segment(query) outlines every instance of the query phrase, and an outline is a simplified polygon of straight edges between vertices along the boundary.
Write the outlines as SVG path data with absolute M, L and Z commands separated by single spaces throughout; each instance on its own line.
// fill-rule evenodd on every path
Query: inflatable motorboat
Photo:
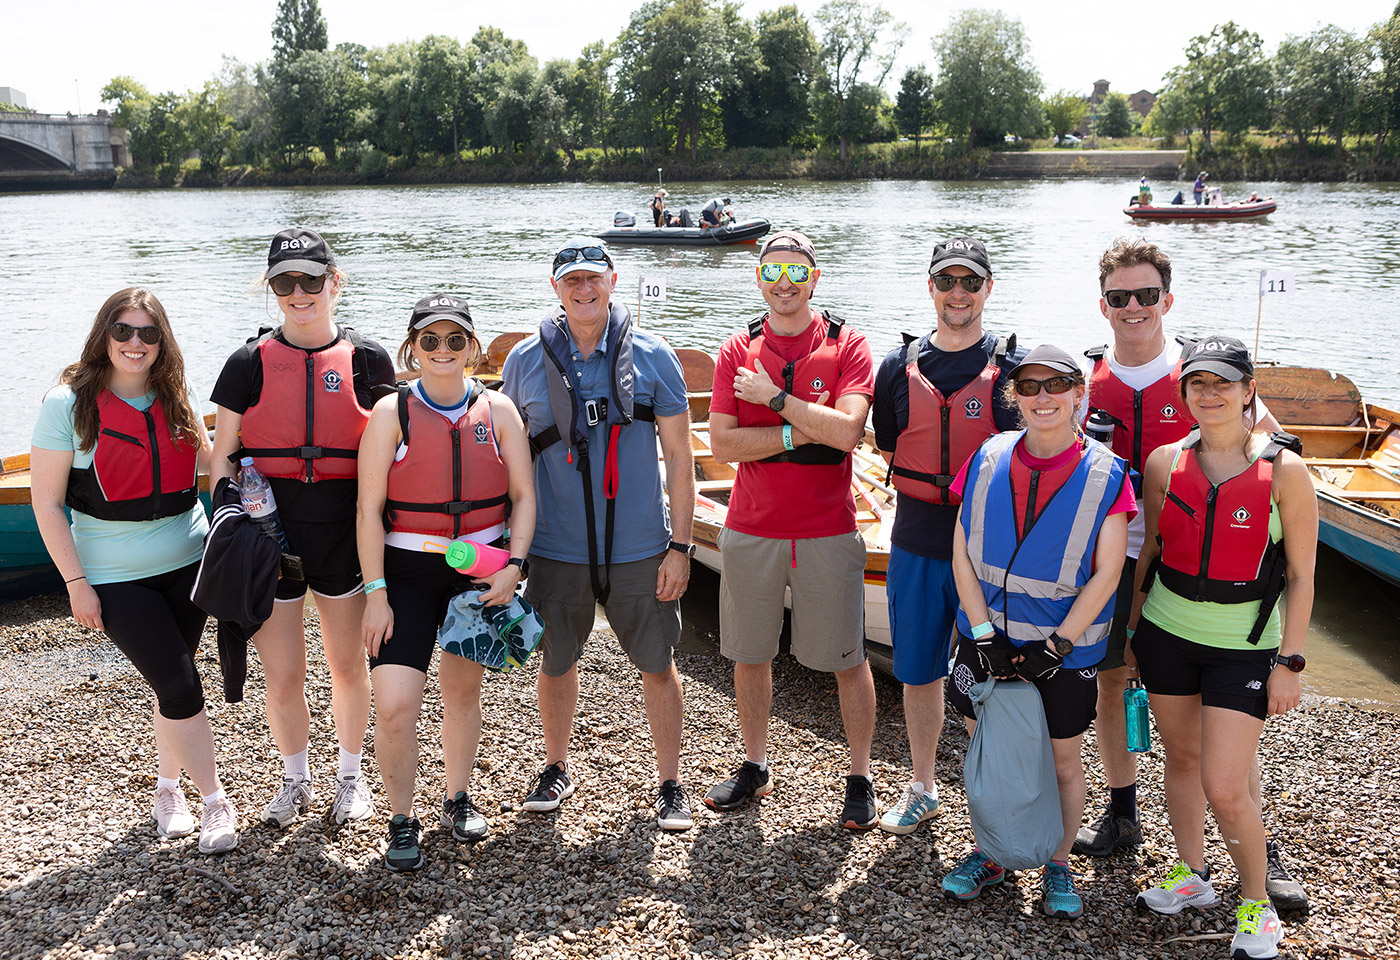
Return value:
M 613 228 L 596 233 L 597 238 L 609 243 L 628 244 L 658 244 L 710 246 L 754 243 L 770 231 L 770 222 L 762 217 L 706 228 L 695 225 L 654 227 L 650 221 L 638 223 L 634 215 L 621 210 L 615 215 Z M 692 222 L 686 211 L 682 211 L 684 221 Z
M 1215 205 L 1200 205 L 1190 204 L 1146 206 L 1132 205 L 1124 208 L 1123 212 L 1134 220 L 1173 221 L 1181 220 L 1198 221 L 1227 221 L 1264 218 L 1276 210 L 1277 204 L 1272 197 L 1259 200 Z

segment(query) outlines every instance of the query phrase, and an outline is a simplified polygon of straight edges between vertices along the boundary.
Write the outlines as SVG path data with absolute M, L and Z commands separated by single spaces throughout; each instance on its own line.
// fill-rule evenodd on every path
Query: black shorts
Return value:
M 301 522 L 288 517 L 282 519 L 291 552 L 301 558 L 305 579 L 295 579 L 284 576 L 278 580 L 275 596 L 278 601 L 298 600 L 304 596 L 308 587 L 319 596 L 333 599 L 355 595 L 363 588 L 357 549 L 355 516 L 351 515 L 343 521 L 329 522 Z
M 1098 665 L 1098 670 L 1105 671 L 1125 667 L 1124 654 L 1127 639 L 1126 628 L 1132 606 L 1136 559 L 1128 557 L 1125 561 L 1123 570 L 1115 597 L 1115 607 L 1104 658 Z
M 407 666 L 426 673 L 437 648 L 437 634 L 453 597 L 472 588 L 475 582 L 447 564 L 444 555 L 386 546 L 384 560 L 385 579 L 388 599 L 394 617 L 392 638 L 380 646 L 379 655 L 369 659 L 370 669 L 386 663 Z
M 1163 629 L 1145 618 L 1141 618 L 1134 637 L 1133 646 L 1145 688 L 1152 694 L 1172 696 L 1200 696 L 1202 705 L 1234 710 L 1262 719 L 1267 718 L 1268 708 L 1267 682 L 1272 670 L 1276 648 L 1241 650 L 1214 647 L 1185 639 Z
M 1084 733 L 1096 719 L 1097 689 L 1097 667 L 1081 669 L 1060 669 L 1050 679 L 1033 681 L 1041 694 L 1050 738 L 1055 739 L 1071 739 Z M 946 699 L 964 718 L 976 720 L 970 696 L 971 688 L 989 676 L 976 653 L 975 642 L 959 635 Z

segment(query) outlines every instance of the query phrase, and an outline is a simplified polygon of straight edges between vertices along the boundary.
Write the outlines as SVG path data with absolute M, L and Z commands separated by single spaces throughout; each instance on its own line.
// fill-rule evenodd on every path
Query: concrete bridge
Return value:
M 67 116 L 0 112 L 0 188 L 32 186 L 89 186 L 114 180 L 117 163 L 129 163 L 125 142 L 125 131 L 115 127 L 104 110 L 95 115 Z

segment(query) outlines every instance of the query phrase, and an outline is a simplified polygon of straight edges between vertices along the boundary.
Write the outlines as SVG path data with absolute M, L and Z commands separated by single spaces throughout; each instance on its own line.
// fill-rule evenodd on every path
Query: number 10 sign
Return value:
M 1265 269 L 1260 271 L 1259 298 L 1272 294 L 1290 294 L 1294 292 L 1295 280 L 1295 272 L 1290 269 Z

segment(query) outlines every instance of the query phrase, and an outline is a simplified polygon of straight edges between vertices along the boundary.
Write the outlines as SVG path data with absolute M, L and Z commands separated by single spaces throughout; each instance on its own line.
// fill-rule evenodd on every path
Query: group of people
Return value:
M 755 279 L 766 308 L 720 347 L 709 415 L 713 455 L 738 467 L 720 545 L 725 561 L 720 593 L 721 653 L 732 661 L 743 762 L 701 798 L 710 810 L 731 811 L 776 789 L 768 751 L 773 661 L 790 595 L 793 656 L 835 680 L 849 757 L 838 824 L 908 835 L 939 809 L 935 761 L 947 698 L 973 729 L 972 686 L 990 676 L 1039 688 L 1051 741 L 1065 836 L 1042 873 L 1043 912 L 1070 919 L 1083 913 L 1067 855 L 1105 856 L 1140 842 L 1135 757 L 1126 750 L 1121 693 L 1140 670 L 1164 744 L 1167 806 L 1180 863 L 1137 904 L 1167 914 L 1218 903 L 1203 849 L 1208 802 L 1241 878 L 1235 956 L 1273 957 L 1282 933 L 1270 897 L 1302 896 L 1263 831 L 1257 749 L 1265 717 L 1296 707 L 1311 603 L 1317 512 L 1306 468 L 1256 397 L 1249 354 L 1237 340 L 1212 334 L 1176 356 L 1161 323 L 1172 304 L 1170 259 L 1146 240 L 1118 240 L 1099 260 L 1100 305 L 1114 342 L 1090 352 L 1090 375 L 1060 346 L 1023 347 L 983 330 L 983 308 L 995 285 L 984 243 L 960 236 L 934 246 L 927 279 L 937 324 L 889 353 L 876 370 L 867 340 L 840 317 L 811 305 L 821 272 L 814 243 L 798 231 L 779 231 L 762 244 Z M 612 255 L 595 238 L 573 237 L 557 249 L 549 272 L 557 302 L 506 359 L 497 391 L 472 378 L 483 352 L 466 302 L 433 294 L 415 304 L 396 360 L 417 378 L 399 385 L 388 352 L 332 317 L 346 278 L 322 236 L 294 227 L 273 237 L 263 279 L 283 318 L 233 353 L 213 389 L 217 425 L 211 450 L 168 318 L 153 294 L 134 288 L 112 295 L 97 314 L 81 355 L 45 399 L 32 444 L 34 510 L 80 623 L 108 633 L 154 689 L 158 776 L 152 810 L 163 837 L 195 831 L 179 778 L 187 772 L 204 800 L 199 849 L 212 854 L 237 845 L 237 815 L 219 779 L 195 654 L 206 616 L 188 599 L 208 523 L 194 493 L 196 469 L 229 478 L 244 455 L 270 480 L 298 575 L 278 579 L 273 614 L 251 638 L 266 677 L 268 722 L 285 772 L 260 819 L 283 828 L 313 810 L 302 602 L 315 594 L 340 749 L 330 813 L 339 824 L 375 814 L 360 759 L 373 701 L 375 750 L 389 807 L 387 868 L 411 872 L 425 862 L 415 801 L 416 727 L 438 631 L 455 596 L 475 589 L 486 606 L 509 601 L 519 586 L 545 623 L 537 685 L 545 761 L 522 804 L 526 812 L 554 811 L 578 788 L 569 752 L 584 648 L 598 603 L 641 680 L 656 767 L 655 812 L 661 830 L 688 830 L 695 821 L 680 767 L 684 697 L 673 657 L 690 570 L 694 475 L 685 377 L 676 354 L 659 336 L 637 329 L 619 299 Z M 877 701 L 864 645 L 864 550 L 851 484 L 852 456 L 869 418 L 899 494 L 886 584 L 896 679 L 902 684 L 912 771 L 901 797 L 881 814 L 869 765 Z M 444 651 L 439 660 L 445 781 L 438 818 L 457 841 L 476 842 L 490 830 L 470 791 L 481 731 L 482 665 Z M 941 881 L 946 896 L 964 902 L 1004 879 L 1005 871 L 975 847 Z M 1081 830 L 1087 790 L 1080 739 L 1093 723 L 1111 792 L 1106 812 Z M 441 555 L 460 538 L 507 549 L 510 561 L 487 577 L 459 573 Z M 1112 437 L 1085 433 L 1091 411 Z
M 683 209 L 677 214 L 670 213 L 667 207 L 668 191 L 659 187 L 649 202 L 655 227 L 688 227 L 695 226 L 689 210 Z M 729 197 L 715 197 L 706 202 L 701 211 L 699 225 L 702 230 L 733 222 L 734 216 Z

